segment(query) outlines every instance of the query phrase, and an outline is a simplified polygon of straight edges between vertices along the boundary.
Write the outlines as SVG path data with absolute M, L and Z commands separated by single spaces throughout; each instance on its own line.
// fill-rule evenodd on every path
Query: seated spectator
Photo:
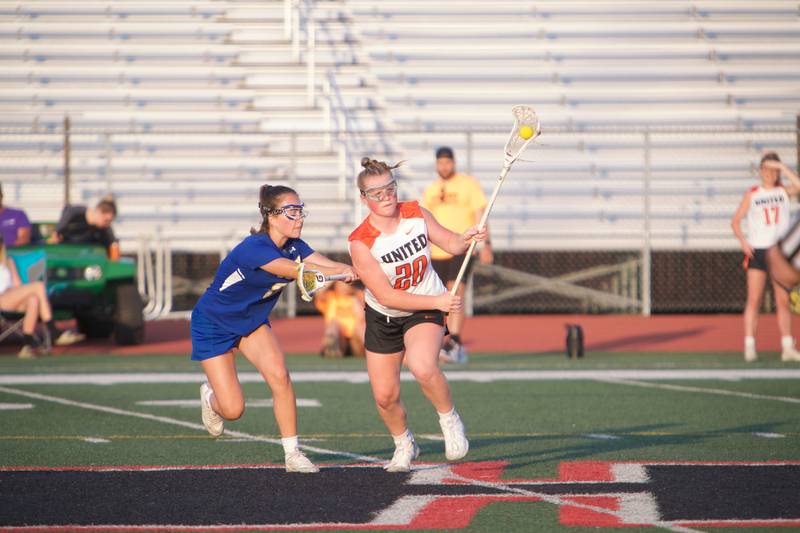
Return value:
M 62 212 L 60 219 L 55 229 L 55 233 L 48 241 L 52 243 L 85 244 L 100 244 L 107 248 L 110 260 L 119 260 L 119 246 L 113 231 L 111 225 L 117 214 L 116 204 L 112 196 L 106 196 L 92 209 L 79 205 L 67 205 Z
M 2 186 L 0 183 L 0 233 L 7 247 L 20 246 L 29 244 L 31 239 L 31 224 L 24 210 L 7 207 L 3 205 L 3 199 Z
M 45 283 L 38 281 L 22 284 L 14 260 L 7 256 L 5 246 L 0 242 L 0 311 L 24 313 L 23 326 L 23 346 L 17 356 L 22 359 L 31 359 L 43 355 L 47 355 L 50 342 L 40 342 L 35 336 L 35 328 L 40 319 L 44 324 L 48 335 L 53 344 L 61 346 L 73 344 L 84 340 L 85 335 L 68 330 L 60 330 L 54 325 L 52 310 L 46 294 Z
M 365 324 L 363 291 L 357 289 L 351 285 L 340 281 L 336 281 L 315 295 L 314 304 L 323 315 L 325 320 L 325 331 L 321 351 L 322 357 L 341 357 L 348 355 L 359 357 L 365 357 L 364 344 Z

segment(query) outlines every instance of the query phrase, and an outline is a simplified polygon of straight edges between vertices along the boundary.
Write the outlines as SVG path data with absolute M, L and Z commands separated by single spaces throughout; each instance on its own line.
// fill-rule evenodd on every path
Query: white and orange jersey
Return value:
M 783 186 L 778 186 L 768 189 L 761 186 L 756 186 L 751 189 L 750 203 L 747 214 L 747 241 L 754 249 L 768 248 L 776 243 L 783 235 L 789 227 L 790 215 L 790 208 L 789 197 Z
M 418 202 L 403 202 L 398 205 L 401 217 L 400 223 L 393 234 L 385 234 L 375 228 L 367 218 L 349 235 L 348 242 L 359 241 L 366 245 L 380 265 L 394 289 L 403 290 L 412 294 L 437 296 L 447 291 L 445 287 L 431 265 L 431 255 L 426 224 Z M 386 316 L 397 317 L 410 316 L 411 312 L 388 308 L 378 302 L 368 287 L 365 292 L 365 299 L 368 306 Z

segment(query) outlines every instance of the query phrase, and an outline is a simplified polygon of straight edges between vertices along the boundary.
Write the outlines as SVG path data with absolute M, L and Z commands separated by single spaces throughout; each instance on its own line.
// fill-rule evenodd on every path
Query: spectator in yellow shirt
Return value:
M 473 177 L 456 171 L 454 153 L 450 147 L 440 147 L 436 152 L 436 167 L 439 178 L 425 189 L 423 204 L 445 228 L 457 233 L 461 233 L 478 223 L 487 205 L 487 200 L 477 180 Z M 463 346 L 460 334 L 463 329 L 465 319 L 463 309 L 457 313 L 451 313 L 448 317 L 447 326 L 451 336 L 446 340 L 439 358 L 446 362 L 462 363 L 467 361 L 467 352 Z M 453 256 L 431 244 L 432 266 L 450 291 L 452 288 L 465 256 Z M 479 252 L 480 263 L 489 264 L 493 263 L 493 253 L 488 235 Z M 469 266 L 457 290 L 457 295 L 463 296 L 464 282 L 469 276 L 473 262 L 470 260 Z
M 325 320 L 325 330 L 320 354 L 324 357 L 341 357 L 347 355 L 358 357 L 365 357 L 364 341 L 365 331 L 364 297 L 362 291 L 353 287 L 349 284 L 340 281 L 336 281 L 317 294 L 314 299 L 315 306 L 322 313 Z

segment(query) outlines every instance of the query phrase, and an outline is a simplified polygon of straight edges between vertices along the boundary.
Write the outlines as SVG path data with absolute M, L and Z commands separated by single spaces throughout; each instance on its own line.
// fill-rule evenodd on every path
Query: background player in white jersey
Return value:
M 438 357 L 444 333 L 444 313 L 459 311 L 462 305 L 461 298 L 449 294 L 431 266 L 429 241 L 455 256 L 465 253 L 473 239 L 480 241 L 485 239 L 486 232 L 471 228 L 459 235 L 441 226 L 431 214 L 416 202 L 398 203 L 397 186 L 391 171 L 395 167 L 364 157 L 358 183 L 362 201 L 369 207 L 370 214 L 349 236 L 349 247 L 354 267 L 366 288 L 366 326 L 365 343 L 368 372 L 377 409 L 395 443 L 395 452 L 386 470 L 394 472 L 409 471 L 412 460 L 418 456 L 419 450 L 407 425 L 405 410 L 400 398 L 400 372 L 403 361 L 419 383 L 424 394 L 437 410 L 445 441 L 445 452 L 448 460 L 459 460 L 467 454 L 468 446 L 463 424 L 453 405 L 448 384 L 438 365 Z
M 212 282 L 193 310 L 191 320 L 192 359 L 200 362 L 209 381 L 200 387 L 202 421 L 211 435 L 222 435 L 224 420 L 236 420 L 243 414 L 245 403 L 235 364 L 235 348 L 239 350 L 257 369 L 272 391 L 274 412 L 285 454 L 286 471 L 310 473 L 319 470 L 299 449 L 298 444 L 295 395 L 283 353 L 272 330 L 268 317 L 284 287 L 296 278 L 300 262 L 325 274 L 347 274 L 350 281 L 356 277 L 349 265 L 335 262 L 315 251 L 300 238 L 306 212 L 296 192 L 289 187 L 263 185 L 259 194 L 259 207 L 262 217 L 261 227 L 235 247 L 221 263 Z
M 747 191 L 732 219 L 732 228 L 745 254 L 744 265 L 747 277 L 747 297 L 744 313 L 744 358 L 749 362 L 757 360 L 755 337 L 762 299 L 767 277 L 766 251 L 775 245 L 789 227 L 790 211 L 789 199 L 800 193 L 800 178 L 781 162 L 776 152 L 769 152 L 762 157 L 760 165 L 761 184 Z M 796 350 L 791 332 L 791 317 L 789 295 L 773 280 L 773 286 L 778 324 L 781 335 L 782 360 L 793 360 L 800 356 Z M 792 183 L 784 187 L 780 180 L 783 173 Z M 741 221 L 747 217 L 747 236 L 742 232 Z

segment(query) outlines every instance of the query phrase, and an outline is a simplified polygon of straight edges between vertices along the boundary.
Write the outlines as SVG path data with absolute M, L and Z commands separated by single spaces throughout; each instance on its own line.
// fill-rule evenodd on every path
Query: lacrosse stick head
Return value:
M 505 153 L 506 165 L 513 163 L 530 143 L 536 139 L 541 133 L 540 123 L 537 115 L 531 107 L 522 105 L 517 105 L 512 108 L 512 113 L 515 121 L 504 149 Z
M 297 273 L 297 283 L 302 299 L 307 302 L 312 301 L 313 294 L 321 289 L 325 286 L 325 276 L 318 271 L 310 269 L 306 269 L 304 263 L 300 263 Z

